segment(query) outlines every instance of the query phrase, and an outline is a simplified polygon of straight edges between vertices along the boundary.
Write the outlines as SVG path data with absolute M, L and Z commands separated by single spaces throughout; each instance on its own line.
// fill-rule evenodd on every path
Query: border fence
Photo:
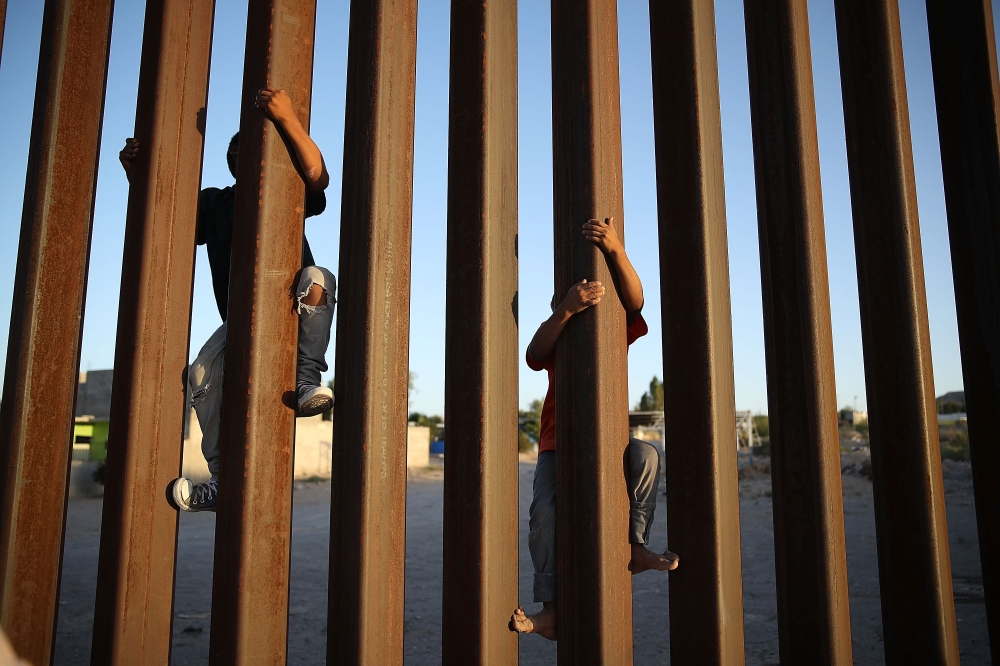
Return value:
M 331 505 L 328 664 L 402 664 L 411 216 L 417 0 L 352 0 L 349 32 Z M 213 0 L 147 0 L 135 132 L 145 148 L 135 164 L 129 193 L 92 656 L 92 664 L 164 664 L 169 659 L 178 518 L 163 490 L 179 472 L 197 210 L 214 7 Z M 445 369 L 449 454 L 445 480 L 443 658 L 446 664 L 515 664 L 518 640 L 505 623 L 517 599 L 517 413 L 517 0 L 452 0 Z M 742 664 L 744 649 L 731 316 L 714 9 L 712 0 L 649 0 L 660 253 L 662 311 L 669 540 L 686 562 L 670 579 L 670 652 L 674 664 Z M 0 621 L 18 652 L 37 666 L 51 663 L 57 615 L 76 389 L 113 0 L 46 0 L 0 420 Z M 888 664 L 959 662 L 897 0 L 835 0 L 869 410 L 884 647 Z M 852 664 L 829 297 L 806 0 L 745 0 L 768 381 L 780 659 L 787 664 Z M 294 423 L 296 321 L 284 303 L 299 265 L 303 187 L 275 130 L 248 102 L 262 85 L 279 84 L 305 103 L 311 97 L 316 0 L 249 0 L 225 388 L 222 495 L 218 510 L 210 654 L 214 664 L 284 664 L 286 654 Z M 1000 86 L 990 0 L 926 0 L 989 632 L 995 662 L 1000 659 Z M 632 619 L 628 556 L 615 528 L 629 511 L 620 466 L 628 429 L 623 309 L 603 306 L 573 318 L 557 351 L 559 470 L 559 664 L 632 664 Z M 613 216 L 623 233 L 616 0 L 551 0 L 556 292 L 585 277 L 609 281 L 604 263 L 576 230 L 588 218 Z

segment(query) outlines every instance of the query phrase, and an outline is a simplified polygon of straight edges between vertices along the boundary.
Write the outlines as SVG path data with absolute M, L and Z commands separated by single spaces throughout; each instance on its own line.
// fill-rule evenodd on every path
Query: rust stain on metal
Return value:
M 632 664 L 632 623 L 628 541 L 625 537 L 629 508 L 621 460 L 628 441 L 627 351 L 624 339 L 625 315 L 616 291 L 610 287 L 600 305 L 574 316 L 561 335 L 556 351 L 556 381 L 560 391 L 556 402 L 557 474 L 557 543 L 559 630 L 559 664 Z M 614 0 L 552 0 L 552 16 L 555 278 L 555 293 L 562 294 L 582 278 L 613 284 L 603 255 L 582 238 L 581 227 L 588 219 L 614 217 L 624 240 L 618 57 L 617 9 Z
M 665 414 L 665 440 L 669 547 L 681 556 L 681 567 L 670 575 L 670 649 L 673 663 L 731 664 L 744 662 L 739 506 L 734 439 L 735 399 L 720 108 L 713 4 L 711 0 L 686 0 L 672 3 L 650 2 L 650 19 L 659 212 L 659 236 L 661 261 L 660 276 L 663 326 L 664 402 L 672 407 Z
M 184 374 L 187 361 L 195 239 L 203 142 L 197 119 L 206 106 L 214 4 L 203 0 L 151 0 L 147 3 L 134 137 L 140 141 L 140 152 L 132 167 L 120 301 L 108 457 L 91 663 L 96 664 L 162 664 L 170 653 L 177 515 L 164 499 L 164 489 L 179 474 L 183 420 L 186 416 Z
M 350 15 L 340 251 L 340 296 L 336 339 L 334 431 L 327 663 L 348 664 L 401 664 L 403 659 L 403 606 L 405 553 L 406 445 L 412 180 L 417 6 L 416 0 L 353 0 Z
M 840 55 L 867 387 L 885 655 L 887 664 L 959 663 L 958 638 L 953 596 L 924 281 L 897 0 L 835 0 Z
M 745 0 L 745 12 L 760 244 L 771 439 L 775 553 L 778 606 L 779 651 L 782 664 L 851 664 L 852 657 L 831 324 L 806 0 Z
M 993 662 L 1000 662 L 1000 449 L 997 445 L 1000 428 L 1000 138 L 996 132 L 1000 118 L 1000 93 L 992 4 L 988 1 L 953 2 L 926 0 L 932 64 L 961 351 L 986 610 Z
M 0 525 L 0 620 L 18 653 L 36 665 L 50 664 L 55 632 L 69 468 L 94 197 L 112 14 L 112 0 L 49 0 L 44 9 L 38 74 L 11 319 L 0 423 L 0 450 L 5 467 L 0 480 L 4 508 Z
M 251 0 L 249 7 L 240 130 L 223 405 L 221 421 L 220 491 L 217 518 L 210 658 L 213 664 L 284 664 L 286 657 L 292 486 L 292 453 L 296 413 L 285 404 L 285 394 L 295 394 L 298 319 L 289 301 L 293 280 L 301 266 L 304 186 L 275 127 L 253 103 L 257 91 L 266 84 L 286 89 L 305 128 L 309 126 L 316 2 L 312 0 Z M 271 21 L 276 10 L 297 21 Z
M 518 602 L 518 501 L 509 489 L 517 487 L 518 349 L 516 313 L 511 309 L 517 293 L 517 0 L 483 3 L 479 0 L 453 0 L 451 15 L 451 62 L 449 137 L 445 408 L 448 419 L 448 467 L 444 482 L 443 664 L 517 664 L 519 639 L 507 627 L 508 618 Z

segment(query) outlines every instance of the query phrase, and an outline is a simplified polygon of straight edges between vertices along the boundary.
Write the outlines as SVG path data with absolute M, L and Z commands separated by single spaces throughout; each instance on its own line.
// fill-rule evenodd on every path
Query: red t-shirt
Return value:
M 530 354 L 526 352 L 526 362 L 530 369 L 537 371 L 546 370 L 548 374 L 548 388 L 543 404 L 541 415 L 539 445 L 539 452 L 556 449 L 555 430 L 555 354 L 553 349 L 547 357 L 539 361 L 535 360 Z M 648 333 L 648 327 L 640 313 L 627 331 L 627 343 L 629 347 L 634 341 Z

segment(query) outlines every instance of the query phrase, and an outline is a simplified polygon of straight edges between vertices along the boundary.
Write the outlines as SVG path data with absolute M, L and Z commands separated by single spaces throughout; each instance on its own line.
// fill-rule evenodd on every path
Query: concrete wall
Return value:
M 110 417 L 110 411 L 113 370 L 98 370 L 79 373 L 75 414 L 77 416 L 92 416 L 94 421 L 108 421 Z
M 430 436 L 430 428 L 426 426 L 420 426 L 408 425 L 407 448 L 407 468 L 421 468 L 429 466 Z
M 321 414 L 313 417 L 296 419 L 296 430 L 294 472 L 294 479 L 330 478 L 332 471 L 332 421 L 323 421 Z M 95 437 L 101 441 L 92 442 L 90 458 L 93 462 L 95 453 L 104 453 L 110 409 L 113 369 L 80 373 L 77 392 L 76 415 L 92 417 L 87 424 L 93 426 Z M 193 409 L 189 409 L 185 426 L 182 457 L 182 475 L 198 483 L 209 479 L 209 471 L 201 450 L 202 433 Z M 429 465 L 430 428 L 422 426 L 408 426 L 407 467 L 425 467 Z M 96 462 L 81 464 L 75 461 L 71 476 L 71 496 L 100 496 L 103 488 L 91 480 L 91 475 L 97 466 Z M 104 437 L 98 436 L 98 429 Z
M 321 415 L 297 419 L 294 461 L 294 479 L 330 478 L 332 473 L 332 421 L 323 421 Z M 201 442 L 202 434 L 193 409 L 189 413 L 188 438 L 184 440 L 182 472 L 185 477 L 201 482 L 209 478 L 208 468 L 201 451 Z M 407 467 L 425 467 L 429 465 L 430 428 L 423 426 L 408 426 Z

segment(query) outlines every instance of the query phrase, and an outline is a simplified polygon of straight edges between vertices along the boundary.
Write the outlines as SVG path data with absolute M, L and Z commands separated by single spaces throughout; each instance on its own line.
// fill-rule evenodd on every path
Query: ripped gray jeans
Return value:
M 336 279 L 328 269 L 310 265 L 302 270 L 296 291 L 298 301 L 297 310 L 299 315 L 297 380 L 299 384 L 320 385 L 321 373 L 328 369 L 325 356 L 330 341 L 332 322 L 336 300 Z M 188 390 L 191 404 L 195 409 L 202 432 L 202 450 L 211 473 L 216 478 L 219 473 L 219 438 L 227 327 L 224 322 L 203 346 L 188 372 Z M 301 302 L 314 284 L 321 286 L 326 294 L 326 303 L 315 307 Z

